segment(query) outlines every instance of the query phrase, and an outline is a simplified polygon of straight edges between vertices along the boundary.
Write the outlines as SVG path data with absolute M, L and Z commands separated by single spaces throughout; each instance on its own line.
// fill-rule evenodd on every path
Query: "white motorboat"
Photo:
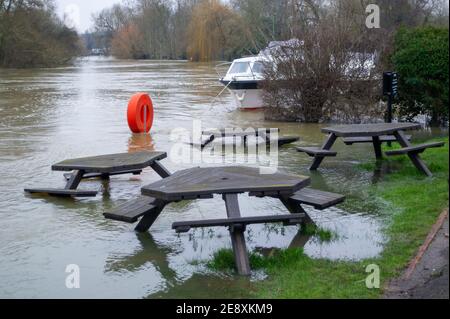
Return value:
M 237 59 L 230 63 L 221 64 L 216 67 L 219 67 L 232 64 L 225 75 L 219 81 L 226 87 L 222 92 L 228 89 L 235 101 L 238 108 L 242 110 L 251 110 L 260 109 L 264 107 L 262 86 L 261 85 L 265 75 L 265 67 L 276 68 L 273 57 L 276 56 L 280 57 L 289 56 L 293 50 L 303 46 L 303 41 L 296 39 L 292 39 L 287 41 L 274 41 L 269 43 L 268 47 L 261 51 L 259 55 Z M 375 69 L 375 63 L 377 56 L 375 53 L 367 53 L 349 52 L 349 59 L 344 72 L 350 79 L 363 80 L 369 78 L 371 74 Z
M 262 96 L 263 91 L 260 85 L 264 79 L 264 70 L 266 66 L 272 67 L 273 62 L 272 57 L 273 54 L 280 54 L 282 51 L 302 44 L 302 42 L 296 39 L 286 41 L 274 41 L 269 43 L 268 47 L 264 49 L 256 56 L 246 57 L 234 60 L 232 63 L 225 63 L 216 67 L 218 67 L 231 64 L 225 76 L 220 79 L 220 81 L 232 95 L 238 108 L 242 110 L 254 110 L 263 108 L 264 104 Z
M 264 58 L 261 56 L 254 56 L 234 60 L 225 76 L 220 81 L 229 91 L 233 97 L 238 108 L 244 110 L 253 110 L 262 108 L 263 106 L 261 83 L 264 78 Z

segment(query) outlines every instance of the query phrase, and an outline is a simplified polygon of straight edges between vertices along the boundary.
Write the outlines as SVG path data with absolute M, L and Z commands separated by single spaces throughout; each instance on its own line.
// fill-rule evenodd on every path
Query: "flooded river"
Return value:
M 56 187 L 64 185 L 62 174 L 50 171 L 51 164 L 70 158 L 142 150 L 172 151 L 171 133 L 176 129 L 192 130 L 193 120 L 201 120 L 205 128 L 242 127 L 280 127 L 282 135 L 300 135 L 302 140 L 296 145 L 320 145 L 323 139 L 319 125 L 265 122 L 262 112 L 242 112 L 234 108 L 231 96 L 225 94 L 213 104 L 214 97 L 222 90 L 213 65 L 182 62 L 137 61 L 117 61 L 112 59 L 93 58 L 80 61 L 74 67 L 34 70 L 0 70 L 0 298 L 144 298 L 173 297 L 245 297 L 251 282 L 264 279 L 264 273 L 255 272 L 250 279 L 237 278 L 232 274 L 210 271 L 200 261 L 209 260 L 218 249 L 231 247 L 231 242 L 226 229 L 201 229 L 177 236 L 170 228 L 174 221 L 226 217 L 222 198 L 169 205 L 148 234 L 136 234 L 131 225 L 105 220 L 101 213 L 138 195 L 141 187 L 160 178 L 149 168 L 139 177 L 121 176 L 112 178 L 110 183 L 98 180 L 84 181 L 81 188 L 103 191 L 96 198 L 75 200 L 31 197 L 24 194 L 23 188 L 29 186 L 45 186 Z M 322 242 L 317 237 L 303 238 L 296 227 L 254 225 L 248 228 L 247 239 L 250 250 L 263 251 L 267 249 L 304 246 L 305 253 L 313 258 L 356 260 L 380 255 L 385 241 L 381 230 L 386 212 L 386 204 L 371 198 L 367 191 L 370 184 L 377 181 L 377 173 L 356 168 L 358 162 L 374 161 L 371 146 L 355 146 L 337 158 L 327 159 L 319 172 L 309 173 L 310 158 L 296 152 L 292 146 L 286 146 L 279 150 L 278 164 L 280 171 L 311 176 L 313 187 L 343 193 L 349 197 L 344 205 L 322 212 L 307 209 L 320 227 L 331 230 L 336 236 L 331 242 Z M 151 135 L 131 135 L 126 122 L 126 106 L 131 95 L 141 91 L 151 93 L 155 106 L 155 120 Z M 257 199 L 240 196 L 242 215 L 286 213 L 280 202 L 270 199 Z M 80 289 L 66 289 L 66 266 L 74 263 L 80 267 Z M 193 165 L 172 162 L 169 158 L 162 163 L 173 172 Z M 338 150 L 345 147 L 340 141 L 336 146 Z

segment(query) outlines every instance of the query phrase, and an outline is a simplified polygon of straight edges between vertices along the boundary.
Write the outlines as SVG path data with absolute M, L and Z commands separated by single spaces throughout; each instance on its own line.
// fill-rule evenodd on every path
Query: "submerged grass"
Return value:
M 252 252 L 249 255 L 249 259 L 252 270 L 266 269 L 274 264 L 281 263 L 289 262 L 289 260 L 298 258 L 303 255 L 303 249 L 290 249 L 288 250 L 275 250 L 269 255 L 271 256 L 266 257 L 258 253 Z M 235 266 L 233 253 L 231 249 L 223 249 L 218 251 L 214 254 L 213 259 L 207 263 L 207 267 L 211 269 L 221 271 L 228 270 L 232 270 Z
M 252 292 L 254 297 L 267 298 L 378 298 L 382 296 L 384 286 L 393 278 L 399 275 L 406 266 L 426 237 L 430 229 L 443 209 L 448 208 L 448 138 L 434 139 L 434 141 L 446 141 L 445 148 L 427 150 L 422 156 L 435 175 L 432 179 L 421 175 L 406 157 L 391 158 L 387 160 L 395 169 L 383 177 L 382 181 L 370 187 L 369 192 L 384 202 L 389 203 L 384 214 L 388 220 L 385 230 L 388 241 L 381 256 L 377 258 L 354 262 L 344 262 L 310 258 L 297 249 L 280 251 L 270 257 L 252 254 L 250 258 L 253 269 L 264 268 L 269 276 L 267 280 L 256 283 Z M 368 289 L 365 282 L 368 275 L 365 268 L 373 263 L 380 267 L 381 275 L 381 289 Z M 217 253 L 215 257 L 209 264 L 210 268 L 219 269 L 230 268 L 234 263 L 231 251 L 222 251 Z M 363 169 L 373 169 L 373 165 L 368 164 L 359 167 Z
M 302 233 L 309 236 L 314 236 L 318 238 L 320 242 L 329 242 L 333 240 L 338 238 L 338 234 L 332 232 L 332 231 L 325 229 L 319 227 L 313 224 L 308 224 L 302 229 Z

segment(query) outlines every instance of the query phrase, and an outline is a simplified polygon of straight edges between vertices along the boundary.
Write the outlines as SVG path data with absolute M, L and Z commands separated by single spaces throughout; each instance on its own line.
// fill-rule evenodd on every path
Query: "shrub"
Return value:
M 398 110 L 400 116 L 409 119 L 421 114 L 430 116 L 432 125 L 448 120 L 449 86 L 449 54 L 448 29 L 428 26 L 412 29 L 400 29 L 396 35 L 395 44 L 395 50 L 392 58 L 396 71 L 398 71 L 400 76 L 399 85 L 399 105 Z

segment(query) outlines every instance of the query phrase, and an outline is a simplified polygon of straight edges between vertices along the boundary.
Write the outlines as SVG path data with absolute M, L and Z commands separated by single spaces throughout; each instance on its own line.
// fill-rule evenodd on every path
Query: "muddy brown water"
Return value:
M 180 203 L 169 206 L 148 234 L 136 234 L 131 225 L 105 220 L 102 215 L 104 211 L 137 195 L 143 186 L 159 179 L 152 170 L 146 170 L 139 178 L 127 176 L 113 177 L 110 183 L 94 180 L 82 182 L 82 189 L 101 189 L 102 193 L 97 198 L 72 200 L 26 196 L 22 189 L 27 186 L 64 186 L 63 174 L 50 171 L 51 164 L 68 158 L 140 150 L 173 151 L 173 132 L 178 129 L 192 130 L 194 120 L 201 120 L 205 128 L 242 127 L 279 127 L 283 135 L 301 135 L 300 145 L 320 145 L 323 139 L 319 125 L 266 122 L 261 112 L 242 112 L 235 109 L 231 97 L 226 93 L 212 105 L 213 99 L 222 89 L 212 64 L 195 64 L 184 62 L 142 61 L 120 61 L 103 58 L 90 58 L 79 61 L 74 67 L 32 70 L 0 70 L 0 298 L 73 298 L 246 297 L 252 282 L 266 278 L 263 272 L 255 272 L 250 279 L 236 277 L 232 274 L 212 271 L 199 261 L 209 260 L 217 250 L 232 246 L 226 229 L 199 229 L 183 235 L 176 235 L 170 228 L 173 221 L 225 217 L 225 208 L 220 197 L 210 200 Z M 323 212 L 307 209 L 321 227 L 332 231 L 338 236 L 330 242 L 322 242 L 316 237 L 306 238 L 299 236 L 299 228 L 268 225 L 251 225 L 246 233 L 249 249 L 263 252 L 271 249 L 304 246 L 305 253 L 312 258 L 358 260 L 379 255 L 385 242 L 382 230 L 387 205 L 369 196 L 368 186 L 377 180 L 377 173 L 356 168 L 358 163 L 374 161 L 371 146 L 360 145 L 334 159 L 327 159 L 319 172 L 309 173 L 310 158 L 296 152 L 292 146 L 279 149 L 278 168 L 284 172 L 311 176 L 313 186 L 326 190 L 344 193 L 349 198 L 344 205 Z M 154 101 L 156 116 L 151 135 L 132 135 L 127 127 L 125 115 L 128 100 L 133 93 L 150 92 Z M 257 199 L 240 196 L 242 215 L 286 213 L 281 204 L 273 199 Z M 80 289 L 66 289 L 66 266 L 74 263 L 80 267 Z M 162 161 L 172 171 L 195 166 L 190 162 L 181 163 L 170 159 Z M 225 154 L 219 152 L 207 155 L 227 164 L 234 164 Z M 417 134 L 432 135 L 436 132 L 425 131 Z M 338 151 L 346 146 L 337 143 Z

